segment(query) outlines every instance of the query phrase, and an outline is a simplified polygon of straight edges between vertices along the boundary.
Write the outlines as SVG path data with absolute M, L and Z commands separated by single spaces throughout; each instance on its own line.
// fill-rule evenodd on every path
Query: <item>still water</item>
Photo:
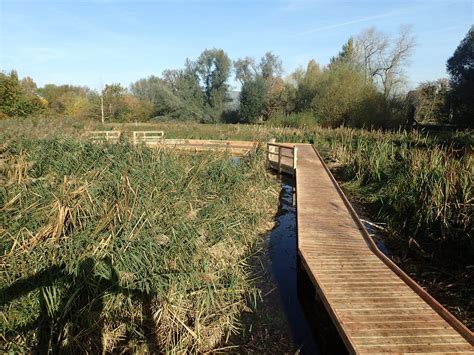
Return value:
M 275 217 L 275 227 L 267 235 L 264 247 L 259 256 L 254 259 L 253 266 L 258 288 L 262 291 L 262 296 L 253 312 L 245 313 L 242 318 L 243 328 L 241 334 L 230 339 L 228 350 L 232 352 L 246 353 L 289 354 L 345 354 L 346 350 L 329 316 L 322 305 L 317 299 L 314 288 L 298 262 L 297 245 L 296 212 L 293 202 L 293 179 L 283 177 L 278 214 Z

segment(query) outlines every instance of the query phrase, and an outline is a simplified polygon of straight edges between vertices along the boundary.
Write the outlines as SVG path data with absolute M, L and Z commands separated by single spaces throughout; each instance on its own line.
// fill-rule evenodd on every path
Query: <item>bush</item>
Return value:
M 375 129 L 391 129 L 399 127 L 402 122 L 400 118 L 397 118 L 393 108 L 391 108 L 389 103 L 382 94 L 372 90 L 367 92 L 363 99 L 355 104 L 349 116 L 349 126 L 358 128 Z
M 311 112 L 303 112 L 299 113 L 292 113 L 287 115 L 283 114 L 275 115 L 268 120 L 268 124 L 271 126 L 276 127 L 301 128 L 301 129 L 313 127 L 317 124 L 317 122 L 314 116 Z
M 318 120 L 323 126 L 336 127 L 343 125 L 350 125 L 351 121 L 351 116 L 359 105 L 371 95 L 375 94 L 375 90 L 372 84 L 367 81 L 362 73 L 351 68 L 347 65 L 343 64 L 339 64 L 324 72 L 321 76 L 318 90 L 316 95 L 311 103 L 311 108 Z

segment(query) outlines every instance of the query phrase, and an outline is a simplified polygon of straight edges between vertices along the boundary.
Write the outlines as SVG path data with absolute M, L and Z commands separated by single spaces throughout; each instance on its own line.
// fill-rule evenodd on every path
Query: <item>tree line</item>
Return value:
M 391 37 L 372 27 L 349 39 L 325 67 L 312 60 L 305 66 L 283 77 L 282 60 L 272 52 L 267 52 L 258 60 L 248 57 L 232 61 L 223 49 L 205 49 L 196 60 L 186 59 L 183 68 L 166 70 L 159 76 L 152 75 L 138 80 L 127 88 L 119 84 L 108 84 L 99 90 L 79 86 L 48 84 L 38 88 L 30 77 L 20 79 L 15 71 L 0 74 L 0 118 L 23 117 L 34 115 L 60 115 L 80 119 L 92 119 L 106 121 L 146 121 L 152 119 L 193 120 L 203 122 L 233 122 L 252 123 L 269 120 L 283 124 L 299 121 L 335 127 L 340 126 L 389 128 L 402 126 L 411 127 L 417 123 L 446 123 L 472 127 L 474 114 L 474 31 L 472 27 L 447 63 L 447 70 L 451 78 L 422 83 L 416 89 L 406 93 L 406 79 L 405 70 L 415 47 L 415 41 L 409 28 L 403 26 L 396 36 Z M 232 74 L 241 87 L 237 106 L 232 97 L 229 83 Z

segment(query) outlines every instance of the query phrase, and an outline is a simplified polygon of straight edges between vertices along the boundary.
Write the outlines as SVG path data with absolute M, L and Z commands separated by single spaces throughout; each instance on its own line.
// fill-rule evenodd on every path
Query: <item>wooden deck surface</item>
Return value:
M 297 220 L 299 253 L 303 264 L 350 352 L 359 353 L 474 353 L 472 342 L 472 333 L 464 333 L 448 322 L 450 318 L 434 309 L 438 306 L 429 303 L 429 295 L 420 294 L 416 287 L 411 287 L 388 262 L 375 253 L 348 206 L 321 160 L 311 145 L 298 145 L 298 164 L 296 174 Z

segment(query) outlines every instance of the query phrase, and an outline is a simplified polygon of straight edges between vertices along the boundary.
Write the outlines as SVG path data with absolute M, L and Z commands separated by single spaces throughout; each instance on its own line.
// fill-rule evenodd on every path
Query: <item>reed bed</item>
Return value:
M 237 331 L 239 315 L 259 293 L 250 279 L 247 262 L 264 232 L 271 227 L 278 200 L 278 184 L 266 173 L 262 154 L 258 153 L 236 163 L 224 154 L 183 155 L 165 150 L 158 151 L 126 144 L 100 145 L 69 138 L 31 139 L 11 132 L 5 133 L 0 152 L 1 178 L 0 201 L 1 214 L 0 225 L 0 348 L 10 352 L 54 351 L 69 352 L 204 352 L 210 350 L 230 334 Z
M 373 204 L 378 211 L 378 217 L 381 222 L 387 223 L 391 235 L 413 246 L 418 246 L 421 252 L 448 257 L 456 256 L 453 262 L 468 264 L 474 256 L 473 215 L 473 157 L 469 150 L 460 150 L 451 145 L 444 146 L 432 144 L 429 136 L 417 133 L 395 132 L 368 132 L 345 129 L 335 131 L 334 136 L 329 142 L 329 154 L 339 165 L 340 176 L 349 190 Z

